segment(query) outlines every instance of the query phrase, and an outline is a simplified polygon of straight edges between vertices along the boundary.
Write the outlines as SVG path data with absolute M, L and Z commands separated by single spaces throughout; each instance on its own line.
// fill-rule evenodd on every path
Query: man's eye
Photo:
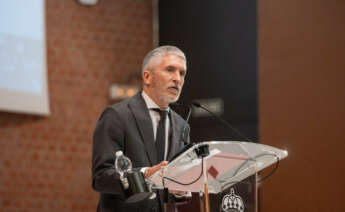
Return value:
M 172 67 L 167 67 L 167 71 L 170 72 L 174 71 L 174 68 Z

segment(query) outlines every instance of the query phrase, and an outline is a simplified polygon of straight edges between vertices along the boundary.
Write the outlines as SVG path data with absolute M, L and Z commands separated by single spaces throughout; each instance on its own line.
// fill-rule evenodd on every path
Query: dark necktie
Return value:
M 158 124 L 156 136 L 156 147 L 158 159 L 159 163 L 160 162 L 164 160 L 166 136 L 165 130 L 165 125 L 168 112 L 164 110 L 161 110 L 157 108 L 158 109 L 152 109 L 155 111 L 159 113 L 160 115 L 160 120 Z

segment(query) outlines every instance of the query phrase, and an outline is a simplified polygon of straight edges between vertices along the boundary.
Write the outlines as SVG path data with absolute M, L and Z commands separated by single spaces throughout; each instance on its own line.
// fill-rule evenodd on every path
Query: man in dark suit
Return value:
M 176 47 L 172 46 L 161 46 L 148 53 L 144 59 L 142 70 L 143 87 L 141 92 L 134 96 L 117 104 L 112 105 L 105 109 L 98 122 L 94 134 L 93 152 L 92 161 L 92 187 L 101 194 L 98 207 L 98 211 L 112 212 L 115 211 L 162 211 L 161 197 L 157 194 L 157 200 L 152 203 L 139 206 L 125 204 L 126 196 L 120 182 L 119 176 L 114 167 L 115 153 L 120 150 L 131 159 L 133 165 L 133 169 L 142 171 L 147 178 L 166 165 L 168 160 L 176 153 L 183 148 L 185 142 L 189 142 L 189 124 L 170 108 L 169 104 L 177 101 L 183 86 L 186 73 L 186 59 L 184 53 Z

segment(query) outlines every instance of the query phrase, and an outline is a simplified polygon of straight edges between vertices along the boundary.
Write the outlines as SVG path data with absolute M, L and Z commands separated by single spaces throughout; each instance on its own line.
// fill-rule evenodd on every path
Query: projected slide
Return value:
M 42 56 L 37 56 L 42 54 L 41 49 L 43 48 L 41 42 L 39 41 L 23 37 L 18 37 L 0 34 L 0 76 L 1 74 L 0 83 L 0 88 L 31 93 L 36 94 L 40 94 L 42 91 L 42 75 L 43 65 L 39 58 L 45 58 Z
M 0 2 L 0 100 L 0 109 L 6 111 L 21 112 L 39 114 L 49 114 L 49 107 L 47 91 L 45 36 L 45 27 L 44 0 L 6 0 Z

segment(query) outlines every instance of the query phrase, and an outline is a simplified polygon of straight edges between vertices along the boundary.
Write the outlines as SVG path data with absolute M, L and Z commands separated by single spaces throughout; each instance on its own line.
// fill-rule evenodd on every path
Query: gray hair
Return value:
M 168 54 L 173 54 L 181 58 L 185 61 L 186 61 L 186 58 L 184 53 L 178 47 L 167 45 L 163 46 L 161 46 L 154 49 L 148 53 L 145 57 L 143 61 L 142 68 L 142 74 L 148 67 L 148 66 L 152 65 L 153 62 L 157 61 L 158 58 L 159 60 L 164 56 Z

